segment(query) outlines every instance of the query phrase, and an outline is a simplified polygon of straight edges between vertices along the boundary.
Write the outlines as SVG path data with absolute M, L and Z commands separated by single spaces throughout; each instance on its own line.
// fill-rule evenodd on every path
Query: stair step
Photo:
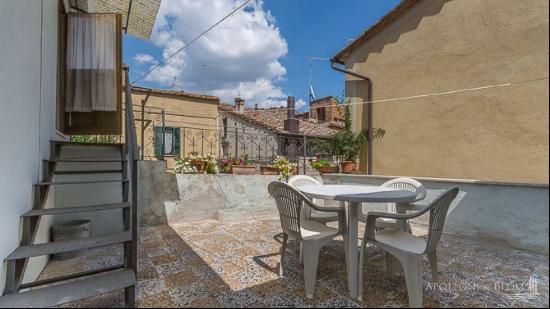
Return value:
M 54 142 L 58 145 L 65 146 L 85 147 L 120 147 L 125 144 L 117 143 L 108 144 L 106 143 L 84 143 L 65 141 L 56 141 Z
M 44 186 L 63 185 L 73 185 L 88 184 L 109 183 L 122 183 L 130 181 L 128 179 L 124 179 L 122 180 L 106 180 L 86 181 L 65 181 L 47 182 L 43 182 L 36 185 L 40 186 Z
M 63 163 L 119 163 L 124 162 L 127 160 L 125 159 L 120 159 L 108 158 L 104 159 L 100 158 L 68 158 L 62 159 L 64 158 L 58 158 L 60 159 L 56 159 L 46 160 L 50 162 Z
M 70 240 L 23 246 L 19 247 L 6 258 L 6 260 L 17 260 L 27 258 L 54 254 L 74 251 L 83 249 L 94 248 L 127 242 L 131 240 L 131 233 L 128 231 L 120 233 L 103 236 L 90 237 L 82 239 Z
M 75 175 L 94 174 L 107 174 L 122 173 L 122 169 L 117 169 L 115 170 L 82 170 L 62 171 L 55 171 L 54 173 L 57 175 Z
M 94 205 L 88 206 L 72 207 L 54 208 L 40 209 L 32 210 L 23 215 L 23 217 L 32 217 L 50 215 L 56 215 L 72 213 L 76 213 L 91 212 L 108 210 L 129 208 L 131 204 L 127 203 L 115 203 L 113 204 Z
M 124 270 L 94 276 L 76 280 L 71 282 L 29 291 L 17 294 L 12 294 L 0 297 L 0 308 L 40 308 L 56 306 L 76 301 L 126 288 L 136 285 L 136 277 L 133 270 Z

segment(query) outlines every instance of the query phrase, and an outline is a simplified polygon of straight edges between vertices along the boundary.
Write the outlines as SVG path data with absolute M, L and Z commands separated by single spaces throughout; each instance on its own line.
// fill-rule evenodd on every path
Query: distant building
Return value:
M 211 139 L 204 139 L 209 141 L 205 147 L 202 139 L 204 135 L 213 136 L 218 133 L 218 108 L 221 101 L 218 97 L 187 92 L 158 89 L 154 89 L 132 86 L 132 100 L 134 104 L 134 109 L 138 142 L 144 159 L 149 160 L 161 159 L 167 161 L 168 168 L 173 168 L 177 160 L 188 155 L 192 152 L 197 152 L 201 154 L 219 155 L 219 147 L 212 144 Z M 164 109 L 164 141 L 163 138 L 163 130 L 162 113 Z M 145 112 L 142 118 L 142 107 Z
M 220 124 L 223 153 L 224 156 L 230 157 L 247 155 L 251 159 L 257 161 L 268 161 L 279 155 L 288 156 L 291 160 L 296 155 L 302 155 L 304 144 L 307 148 L 308 139 L 311 143 L 314 139 L 329 139 L 335 133 L 341 130 L 342 126 L 329 123 L 318 123 L 295 113 L 294 109 L 291 104 L 285 108 L 278 108 L 262 109 L 257 107 L 253 108 L 245 108 L 245 102 L 241 99 L 235 99 L 235 105 L 224 104 L 220 105 Z
M 324 98 L 318 99 L 311 102 L 309 115 L 311 120 L 314 120 L 320 123 L 330 122 L 341 123 L 344 121 L 344 106 L 339 101 L 336 97 L 330 96 Z

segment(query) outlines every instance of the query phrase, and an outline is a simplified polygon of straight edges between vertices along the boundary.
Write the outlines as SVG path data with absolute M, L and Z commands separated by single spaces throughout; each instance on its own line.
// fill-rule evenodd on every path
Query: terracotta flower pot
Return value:
M 254 175 L 256 171 L 256 167 L 254 166 L 232 166 L 231 169 L 230 173 L 236 175 Z
M 261 175 L 279 175 L 279 171 L 280 172 L 278 168 L 270 166 L 260 166 L 260 169 Z
M 193 160 L 192 162 L 191 160 L 191 165 L 196 168 L 199 174 L 201 174 L 205 173 L 206 167 L 206 166 L 208 162 L 203 160 Z
M 330 174 L 337 173 L 337 166 L 328 166 L 324 167 L 321 167 L 318 169 L 320 173 L 325 174 Z
M 357 166 L 356 162 L 352 161 L 344 161 L 340 163 L 341 168 L 341 172 L 345 174 L 350 174 L 356 171 L 357 170 Z

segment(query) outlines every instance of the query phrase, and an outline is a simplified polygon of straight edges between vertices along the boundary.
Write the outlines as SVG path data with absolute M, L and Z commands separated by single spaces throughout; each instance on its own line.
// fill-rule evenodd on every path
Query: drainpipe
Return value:
M 367 174 L 372 176 L 373 172 L 373 106 L 372 102 L 373 94 L 373 83 L 371 79 L 367 76 L 337 66 L 337 64 L 344 64 L 343 62 L 336 59 L 331 59 L 331 66 L 333 70 L 355 77 L 362 79 L 366 81 L 368 85 L 367 102 L 367 112 L 368 116 L 367 121 L 368 141 L 367 158 Z

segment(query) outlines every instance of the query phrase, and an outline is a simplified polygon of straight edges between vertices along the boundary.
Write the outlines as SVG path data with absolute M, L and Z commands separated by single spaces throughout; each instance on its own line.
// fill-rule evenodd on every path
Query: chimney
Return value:
M 254 116 L 257 118 L 258 117 L 260 112 L 259 113 L 259 109 L 258 104 L 255 104 L 254 109 Z
M 287 102 L 287 118 L 284 122 L 284 130 L 289 132 L 292 133 L 299 133 L 299 122 L 295 117 L 295 98 L 293 97 L 288 97 Z
M 239 97 L 236 97 L 235 100 L 235 111 L 239 113 L 243 113 L 244 112 L 245 100 Z

